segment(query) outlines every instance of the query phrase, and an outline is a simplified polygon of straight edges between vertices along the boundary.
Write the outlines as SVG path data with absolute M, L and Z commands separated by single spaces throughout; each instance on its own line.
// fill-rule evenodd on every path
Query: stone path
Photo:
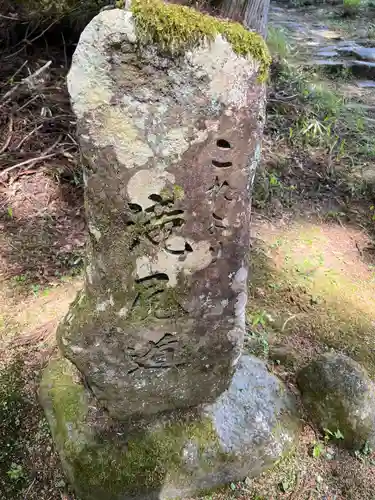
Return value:
M 375 87 L 375 41 L 368 37 L 368 28 L 354 29 L 352 35 L 345 34 L 341 28 L 333 29 L 329 26 L 334 19 L 327 8 L 316 8 L 292 9 L 278 6 L 273 4 L 270 11 L 270 26 L 287 30 L 289 39 L 292 46 L 292 54 L 297 60 L 302 61 L 309 65 L 341 70 L 350 69 L 357 79 L 357 85 L 361 88 Z

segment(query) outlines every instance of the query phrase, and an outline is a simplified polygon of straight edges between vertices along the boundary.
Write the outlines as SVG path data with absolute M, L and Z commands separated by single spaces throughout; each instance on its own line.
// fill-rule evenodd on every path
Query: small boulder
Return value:
M 329 429 L 333 432 L 339 429 L 344 436 L 344 443 L 348 448 L 361 449 L 366 442 L 373 448 L 375 447 L 375 385 L 364 368 L 356 362 L 343 354 L 327 353 L 317 358 L 311 362 L 298 373 L 297 381 L 302 394 L 302 401 L 313 422 L 321 428 Z

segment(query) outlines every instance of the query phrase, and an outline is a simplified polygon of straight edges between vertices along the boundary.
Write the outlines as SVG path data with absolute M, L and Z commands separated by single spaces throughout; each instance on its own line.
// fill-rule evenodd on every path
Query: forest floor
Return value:
M 291 9 L 272 7 L 269 43 L 275 58 L 268 93 L 268 117 L 264 139 L 262 164 L 258 171 L 254 188 L 247 349 L 266 360 L 270 369 L 283 379 L 295 393 L 295 372 L 314 355 L 332 349 L 344 352 L 360 362 L 375 376 L 375 187 L 375 143 L 374 116 L 375 90 L 370 85 L 372 74 L 360 75 L 348 64 L 315 64 L 321 52 L 335 52 L 331 41 L 355 41 L 369 48 L 374 31 L 365 12 L 352 19 L 344 18 L 339 8 Z M 85 229 L 79 159 L 74 134 L 74 118 L 70 109 L 64 81 L 71 50 L 63 45 L 58 53 L 51 36 L 43 44 L 24 47 L 7 62 L 0 83 L 0 314 L 0 499 L 70 500 L 74 498 L 65 482 L 37 396 L 41 370 L 55 349 L 54 334 L 56 326 L 80 287 Z M 299 445 L 295 452 L 257 479 L 246 479 L 208 496 L 204 500 L 343 499 L 364 500 L 375 498 L 375 454 L 370 448 L 348 453 L 327 435 L 323 435 L 305 421 Z M 51 59 L 52 63 L 31 91 L 22 84 L 10 98 L 3 98 L 17 83 Z M 308 42 L 301 44 L 300 31 Z

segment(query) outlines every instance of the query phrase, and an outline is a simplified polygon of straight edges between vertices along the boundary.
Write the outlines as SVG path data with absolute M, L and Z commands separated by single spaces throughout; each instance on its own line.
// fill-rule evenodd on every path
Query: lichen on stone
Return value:
M 239 23 L 220 19 L 204 14 L 185 6 L 173 4 L 167 4 L 160 0 L 133 0 L 131 8 L 138 38 L 142 43 L 153 43 L 159 46 L 161 50 L 177 55 L 182 54 L 187 50 L 198 46 L 205 41 L 212 42 L 218 34 L 224 37 L 231 45 L 234 52 L 239 56 L 252 58 L 259 62 L 259 81 L 264 81 L 267 77 L 271 58 L 266 44 L 262 36 L 257 33 L 249 31 Z

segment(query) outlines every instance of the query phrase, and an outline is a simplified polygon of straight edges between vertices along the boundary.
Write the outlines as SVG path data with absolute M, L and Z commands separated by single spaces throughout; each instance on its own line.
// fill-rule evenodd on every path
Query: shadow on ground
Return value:
M 16 183 L 0 189 L 0 267 L 4 278 L 15 278 L 22 282 L 39 283 L 47 283 L 52 279 L 67 274 L 78 273 L 82 266 L 85 235 L 85 224 L 83 214 L 83 194 L 81 188 L 65 183 L 59 183 L 50 176 L 40 172 L 35 175 L 21 177 Z
M 51 350 L 50 348 L 15 350 L 0 362 L 0 440 L 1 444 L 0 455 L 0 498 L 8 500 L 48 498 L 52 500 L 61 500 L 65 484 L 59 468 L 58 459 L 54 451 L 48 426 L 37 399 L 37 387 L 40 370 Z

